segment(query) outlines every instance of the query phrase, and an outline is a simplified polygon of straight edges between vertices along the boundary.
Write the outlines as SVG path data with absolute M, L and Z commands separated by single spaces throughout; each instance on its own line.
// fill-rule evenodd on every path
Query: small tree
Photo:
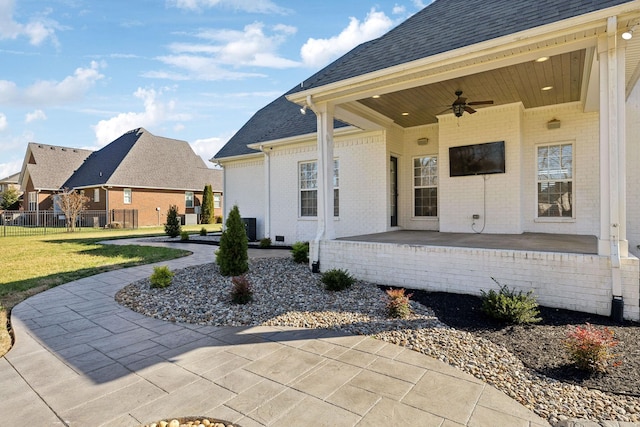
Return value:
M 178 217 L 178 209 L 176 205 L 171 205 L 167 213 L 167 217 L 165 225 L 165 233 L 170 237 L 176 237 L 180 235 L 181 229 L 180 221 Z
M 6 190 L 0 193 L 0 209 L 6 210 L 10 209 L 18 202 L 19 198 L 19 194 L 17 190 L 13 187 L 9 186 Z
M 81 211 L 85 209 L 85 205 L 90 199 L 77 191 L 65 188 L 54 196 L 54 204 L 65 214 L 67 232 L 74 232 L 77 218 Z
M 221 236 L 219 249 L 216 252 L 216 262 L 220 269 L 220 273 L 225 276 L 239 276 L 248 271 L 248 239 L 246 233 L 245 227 L 241 219 L 238 207 L 234 205 L 228 216 L 224 230 Z
M 209 224 L 213 223 L 214 219 L 214 208 L 212 186 L 208 183 L 204 188 L 202 203 L 201 212 L 201 224 Z

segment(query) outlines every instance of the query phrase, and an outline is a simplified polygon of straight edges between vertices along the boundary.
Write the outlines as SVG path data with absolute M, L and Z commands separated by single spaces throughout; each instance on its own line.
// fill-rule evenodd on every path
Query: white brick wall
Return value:
M 239 162 L 233 162 L 225 164 L 224 171 L 225 201 L 224 206 L 226 218 L 233 205 L 238 205 L 239 210 L 242 217 L 256 218 L 256 229 L 258 240 L 264 235 L 264 183 L 263 160 L 260 158 Z
M 636 84 L 635 88 L 628 99 L 626 105 L 627 114 L 626 117 L 626 129 L 627 189 L 627 236 L 629 243 L 629 251 L 635 255 L 640 257 L 640 251 L 637 246 L 640 245 L 640 84 Z
M 532 291 L 541 305 L 606 315 L 611 314 L 611 276 L 608 257 L 589 255 L 501 250 L 385 244 L 342 241 L 323 241 L 320 247 L 322 272 L 332 268 L 345 269 L 359 279 L 378 284 L 399 286 L 408 288 L 480 295 L 481 290 L 497 289 L 492 277 L 500 283 L 524 292 Z M 622 265 L 623 295 L 625 304 L 624 311 L 625 319 L 640 320 L 638 281 L 639 263 L 638 258 L 625 258 Z

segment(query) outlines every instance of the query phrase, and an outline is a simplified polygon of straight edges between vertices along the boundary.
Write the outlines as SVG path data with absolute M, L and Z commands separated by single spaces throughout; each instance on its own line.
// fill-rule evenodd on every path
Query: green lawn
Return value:
M 187 255 L 188 251 L 166 248 L 130 245 L 104 245 L 97 243 L 103 240 L 151 235 L 164 235 L 163 229 L 159 227 L 134 230 L 105 230 L 87 231 L 39 236 L 15 237 L 0 237 L 0 243 L 2 262 L 0 270 L 0 356 L 7 352 L 2 350 L 2 333 L 5 328 L 2 318 L 12 307 L 29 296 L 61 284 L 106 271 L 168 260 Z M 197 233 L 203 225 L 183 227 L 189 233 Z M 208 231 L 219 231 L 221 226 L 217 225 L 205 225 Z M 214 257 L 212 249 L 212 261 Z

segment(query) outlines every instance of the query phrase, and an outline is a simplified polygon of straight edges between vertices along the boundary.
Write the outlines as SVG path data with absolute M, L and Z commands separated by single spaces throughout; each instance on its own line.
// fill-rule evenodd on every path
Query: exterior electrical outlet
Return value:
M 472 218 L 475 220 L 480 219 L 480 215 L 478 214 L 473 214 Z

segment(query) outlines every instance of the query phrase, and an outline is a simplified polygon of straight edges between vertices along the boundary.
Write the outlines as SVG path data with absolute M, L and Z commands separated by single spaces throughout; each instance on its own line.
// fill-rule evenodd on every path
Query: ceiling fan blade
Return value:
M 476 101 L 467 103 L 467 105 L 479 105 L 492 104 L 495 102 L 492 100 L 489 100 L 485 101 Z
M 468 106 L 466 106 L 465 105 L 464 110 L 470 114 L 472 114 L 476 112 L 477 111 L 472 108 Z

